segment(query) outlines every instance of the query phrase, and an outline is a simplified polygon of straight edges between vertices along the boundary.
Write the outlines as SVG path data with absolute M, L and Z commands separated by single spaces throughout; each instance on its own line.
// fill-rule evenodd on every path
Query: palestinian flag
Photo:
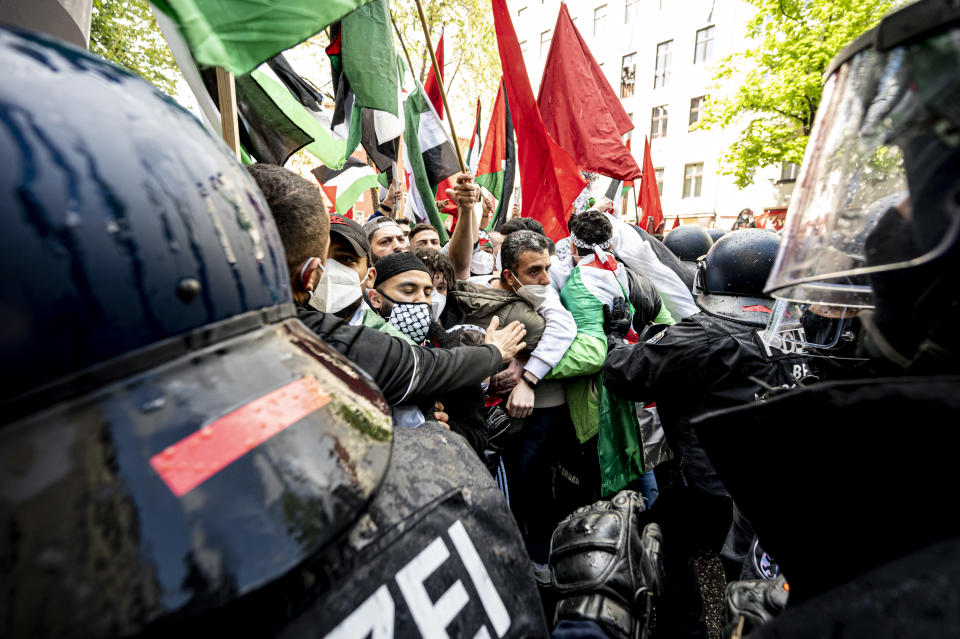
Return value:
M 344 162 L 345 142 L 332 134 L 330 130 L 330 121 L 321 104 L 322 96 L 305 80 L 297 74 L 293 70 L 282 56 L 277 56 L 268 63 L 250 73 L 250 77 L 288 119 L 306 133 L 310 139 L 304 148 L 321 162 L 334 168 L 340 168 Z
M 478 167 L 482 148 L 481 139 L 481 103 L 478 96 L 476 111 L 475 125 L 471 139 L 467 155 L 466 162 L 469 171 L 475 175 Z
M 602 383 L 603 369 L 594 376 L 574 378 L 564 387 L 579 442 L 584 442 L 598 434 L 598 452 L 602 481 L 601 492 L 605 497 L 621 490 L 644 473 L 643 450 L 634 404 L 611 394 Z M 593 254 L 584 256 L 571 273 L 561 291 L 561 300 L 565 308 L 573 315 L 578 327 L 578 337 L 598 351 L 594 358 L 603 363 L 606 356 L 607 345 L 603 325 L 604 306 L 610 306 L 617 297 L 628 298 L 629 285 L 625 268 L 610 253 L 603 253 L 601 258 Z M 631 331 L 627 338 L 628 342 L 636 343 L 638 337 Z M 557 367 L 563 368 L 564 362 L 562 358 Z
M 384 171 L 396 162 L 404 124 L 399 116 L 402 106 L 400 79 L 404 73 L 402 63 L 394 50 L 389 15 L 385 0 L 376 0 L 331 27 L 331 42 L 326 51 L 331 63 L 333 84 L 335 88 L 335 106 L 331 124 L 334 134 L 345 141 L 343 161 L 361 144 L 379 171 Z M 383 75 L 375 82 L 368 69 L 375 69 Z
M 476 170 L 478 184 L 490 192 L 497 201 L 497 207 L 493 218 L 489 224 L 487 230 L 499 230 L 508 213 L 509 200 L 512 193 L 516 167 L 516 152 L 513 125 L 503 80 L 502 79 L 493 108 L 489 125 Z
M 409 211 L 419 221 L 427 221 L 435 227 L 442 243 L 449 239 L 433 197 L 440 183 L 459 171 L 457 154 L 436 111 L 425 94 L 423 88 L 418 84 L 415 90 L 406 100 L 405 108 L 404 159 L 406 170 L 411 176 L 408 203 Z
M 306 40 L 323 29 L 371 3 L 366 0 L 273 0 L 268 4 L 238 0 L 151 0 L 156 7 L 174 20 L 198 62 L 209 67 L 222 67 L 238 75 L 246 74 L 268 59 Z M 372 68 L 368 71 L 376 80 L 380 69 Z M 389 13 L 384 28 L 389 36 Z M 375 0 L 385 5 L 387 0 Z M 392 36 L 386 40 L 392 46 Z M 376 40 L 370 40 L 365 44 L 374 44 Z
M 340 170 L 324 166 L 317 167 L 311 171 L 318 181 L 322 189 L 333 204 L 337 213 L 344 216 L 362 196 L 364 190 L 378 187 L 377 174 L 373 169 L 359 160 L 351 157 Z

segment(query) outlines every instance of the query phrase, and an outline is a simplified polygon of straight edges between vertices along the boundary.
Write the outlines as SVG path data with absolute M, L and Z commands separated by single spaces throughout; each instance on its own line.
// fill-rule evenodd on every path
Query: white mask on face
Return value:
M 550 286 L 537 284 L 533 285 L 525 285 L 521 284 L 518 288 L 514 289 L 515 293 L 522 299 L 532 306 L 535 310 L 541 307 L 550 293 Z
M 308 306 L 316 310 L 331 313 L 335 313 L 347 307 L 361 298 L 361 281 L 357 272 L 329 258 L 315 289 L 311 294 Z
M 479 250 L 473 253 L 470 270 L 471 275 L 485 275 L 492 274 L 494 265 L 494 256 L 484 251 L 479 251 Z
M 431 303 L 434 321 L 438 321 L 445 307 L 447 299 L 446 295 L 434 290 L 431 294 Z

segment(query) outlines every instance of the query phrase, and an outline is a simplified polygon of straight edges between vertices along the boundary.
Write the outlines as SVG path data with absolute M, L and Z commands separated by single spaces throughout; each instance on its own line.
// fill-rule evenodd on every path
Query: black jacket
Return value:
M 749 378 L 753 377 L 771 387 L 792 386 L 807 370 L 802 357 L 775 358 L 768 355 L 758 340 L 756 327 L 725 320 L 703 313 L 698 313 L 673 326 L 669 326 L 651 338 L 634 346 L 620 345 L 610 350 L 604 366 L 604 384 L 615 394 L 633 401 L 655 401 L 667 436 L 683 455 L 691 479 L 710 494 L 726 494 L 689 426 L 690 419 L 707 412 L 753 402 L 768 389 Z
M 492 345 L 466 346 L 449 349 L 436 349 L 414 346 L 401 339 L 364 326 L 352 326 L 331 314 L 302 309 L 298 310 L 298 318 L 330 347 L 350 360 L 369 374 L 380 388 L 389 405 L 418 403 L 464 387 L 477 385 L 487 377 L 498 372 L 503 365 L 499 350 Z
M 653 282 L 646 276 L 625 267 L 628 275 L 628 289 L 629 300 L 634 308 L 632 324 L 635 331 L 640 334 L 647 325 L 651 324 L 660 312 L 662 307 L 662 300 Z

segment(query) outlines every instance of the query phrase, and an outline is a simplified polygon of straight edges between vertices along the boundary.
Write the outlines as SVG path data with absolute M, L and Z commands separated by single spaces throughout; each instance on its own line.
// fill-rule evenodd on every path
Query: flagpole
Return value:
M 237 122 L 237 107 L 234 74 L 220 67 L 216 67 L 216 75 L 221 121 L 222 137 L 234 153 L 236 160 L 240 160 L 239 130 Z
M 429 34 L 424 12 L 422 7 L 421 0 L 415 0 L 422 28 L 425 36 L 426 46 L 437 81 L 444 107 L 447 112 L 447 118 L 451 134 L 453 139 L 453 143 L 462 172 L 466 173 L 467 169 L 460 148 L 453 121 L 453 115 L 449 105 L 442 77 Z

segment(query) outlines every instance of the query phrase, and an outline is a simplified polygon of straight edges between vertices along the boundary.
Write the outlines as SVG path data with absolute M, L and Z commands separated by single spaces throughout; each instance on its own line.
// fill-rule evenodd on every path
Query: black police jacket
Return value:
M 492 345 L 466 346 L 447 349 L 436 349 L 414 346 L 401 339 L 364 326 L 352 326 L 332 314 L 313 311 L 300 308 L 297 317 L 330 347 L 360 367 L 372 377 L 391 406 L 403 403 L 419 403 L 425 399 L 431 399 L 457 389 L 480 384 L 485 378 L 498 372 L 503 365 L 499 350 Z
M 751 522 L 766 551 L 773 555 L 791 584 L 791 605 L 847 583 L 877 566 L 945 539 L 960 537 L 960 521 L 951 514 L 957 471 L 956 425 L 960 416 L 960 376 L 879 378 L 822 383 L 790 391 L 765 401 L 704 415 L 691 422 L 700 441 L 741 511 Z M 851 632 L 849 636 L 903 636 L 885 632 L 886 615 L 915 614 L 933 622 L 943 618 L 920 607 L 888 606 L 878 598 L 869 607 L 875 625 L 873 634 Z M 902 581 L 888 582 L 900 598 L 916 586 Z M 912 636 L 947 636 L 928 632 L 920 624 Z M 856 597 L 861 602 L 871 602 L 862 589 Z M 952 594 L 952 611 L 957 610 L 956 593 Z M 830 632 L 808 633 L 801 636 L 824 636 Z M 762 468 L 763 480 L 758 481 L 758 468 Z M 837 613 L 821 609 L 821 615 Z
M 621 345 L 610 349 L 604 367 L 604 384 L 615 394 L 633 401 L 655 401 L 667 437 L 683 456 L 691 479 L 703 489 L 713 494 L 726 494 L 688 424 L 691 419 L 706 412 L 753 402 L 770 387 L 791 386 L 807 372 L 803 358 L 794 356 L 779 358 L 767 354 L 757 336 L 757 327 L 722 319 L 700 312 L 636 345 Z

